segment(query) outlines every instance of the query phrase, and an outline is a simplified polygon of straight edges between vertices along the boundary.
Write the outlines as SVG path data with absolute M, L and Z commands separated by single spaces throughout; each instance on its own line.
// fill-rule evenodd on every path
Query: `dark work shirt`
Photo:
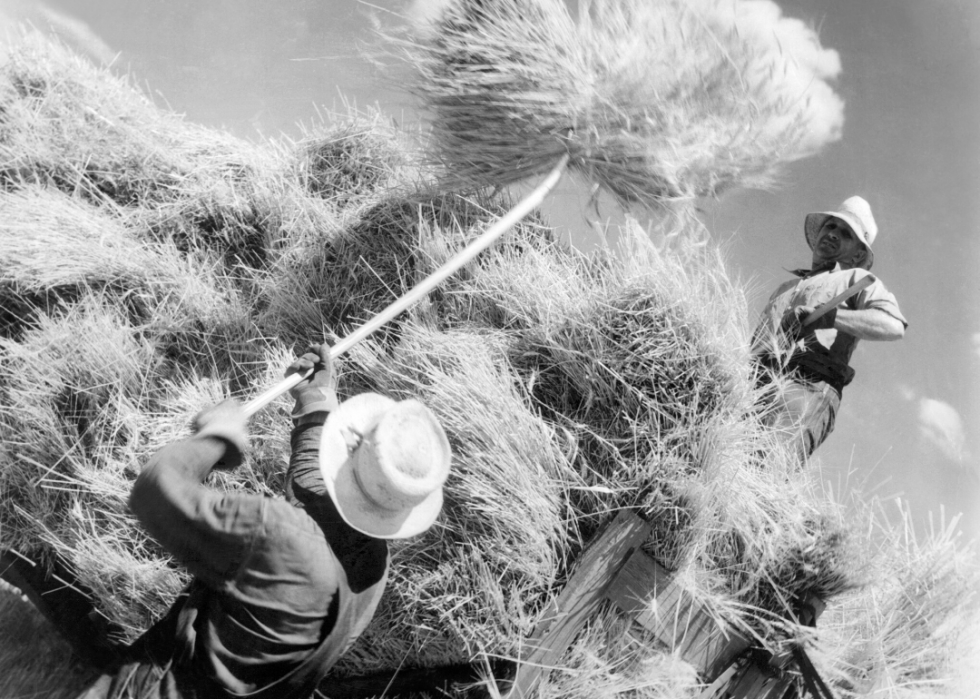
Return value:
M 200 695 L 233 696 L 307 697 L 329 669 L 370 622 L 385 586 L 388 560 L 386 542 L 358 533 L 343 522 L 325 491 L 318 466 L 321 425 L 315 424 L 294 428 L 286 500 L 239 492 L 220 492 L 201 484 L 224 451 L 224 442 L 213 437 L 194 437 L 164 448 L 147 463 L 136 482 L 130 500 L 131 508 L 152 536 L 195 576 L 189 597 L 181 599 L 180 619 L 174 641 L 176 671 L 207 684 Z

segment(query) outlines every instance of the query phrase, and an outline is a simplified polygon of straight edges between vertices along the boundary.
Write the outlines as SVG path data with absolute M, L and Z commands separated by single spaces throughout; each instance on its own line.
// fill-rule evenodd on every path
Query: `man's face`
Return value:
M 863 258 L 864 248 L 851 229 L 843 220 L 830 216 L 824 223 L 817 235 L 813 249 L 813 267 L 830 263 L 839 262 L 843 268 L 853 267 Z

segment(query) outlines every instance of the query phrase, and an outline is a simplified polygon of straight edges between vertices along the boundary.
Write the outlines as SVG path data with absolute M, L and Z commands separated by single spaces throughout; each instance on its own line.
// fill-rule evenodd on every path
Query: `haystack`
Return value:
M 443 516 L 425 536 L 394 545 L 391 582 L 374 622 L 334 670 L 335 677 L 516 657 L 588 541 L 615 512 L 632 507 L 656 525 L 645 546 L 710 613 L 771 649 L 803 633 L 792 620 L 793 601 L 805 591 L 862 605 L 867 623 L 827 626 L 834 643 L 818 659 L 821 669 L 852 696 L 869 696 L 860 681 L 885 663 L 896 686 L 932 686 L 950 674 L 936 650 L 958 635 L 957 604 L 945 604 L 978 579 L 964 553 L 956 577 L 926 575 L 937 595 L 929 604 L 911 590 L 891 546 L 862 565 L 869 543 L 840 505 L 818 493 L 760 424 L 748 360 L 745 295 L 710 248 L 659 250 L 637 226 L 623 230 L 624 250 L 585 255 L 556 242 L 543 221 L 531 220 L 375 338 L 356 347 L 339 362 L 342 396 L 368 390 L 423 399 L 445 424 L 455 455 Z M 63 559 L 124 639 L 132 639 L 166 608 L 187 578 L 136 524 L 124 505 L 135 473 L 154 450 L 183 435 L 194 412 L 229 395 L 243 397 L 272 383 L 295 352 L 331 333 L 344 335 L 459 249 L 510 202 L 486 189 L 439 192 L 409 149 L 376 155 L 369 178 L 347 177 L 347 154 L 368 142 L 371 154 L 390 141 L 338 120 L 330 147 L 282 142 L 255 145 L 205 131 L 154 109 L 124 83 L 32 38 L 7 58 L 3 108 L 8 115 L 27 114 L 39 99 L 51 110 L 43 119 L 15 120 L 0 152 L 19 167 L 0 194 L 7 216 L 0 262 L 0 304 L 5 310 L 0 358 L 0 544 L 41 560 Z M 540 688 L 543 697 L 628 695 L 655 698 L 690 696 L 703 678 L 613 609 L 601 610 Z M 255 417 L 247 463 L 211 484 L 280 497 L 288 453 L 288 402 L 284 397 Z M 932 614 L 944 635 L 920 633 L 917 651 L 895 644 L 899 606 L 909 620 Z M 105 153 L 142 154 L 105 161 L 97 176 L 79 165 L 96 140 Z M 113 125 L 145 116 L 151 129 L 98 129 L 87 120 L 91 109 Z M 313 152 L 341 154 L 337 174 L 310 185 L 313 174 L 332 172 Z M 69 140 L 55 138 L 51 122 L 91 125 Z M 926 541 L 915 560 L 946 550 Z M 883 580 L 900 585 L 880 598 Z M 160 154 L 175 158 L 161 175 Z

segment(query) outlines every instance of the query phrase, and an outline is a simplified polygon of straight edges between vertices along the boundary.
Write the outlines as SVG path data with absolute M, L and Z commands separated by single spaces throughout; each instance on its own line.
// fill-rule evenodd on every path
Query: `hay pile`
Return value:
M 0 86 L 7 121 L 0 135 L 0 162 L 10 162 L 0 199 L 0 353 L 0 543 L 30 555 L 61 556 L 94 593 L 100 609 L 130 640 L 162 612 L 187 579 L 129 516 L 124 502 L 141 463 L 161 445 L 184 435 L 194 412 L 229 395 L 244 397 L 273 383 L 294 352 L 332 332 L 343 335 L 442 263 L 510 205 L 505 197 L 479 190 L 431 192 L 413 154 L 371 114 L 339 118 L 305 141 L 252 144 L 200 129 L 156 110 L 126 84 L 31 36 L 3 61 Z M 635 227 L 622 232 L 628 250 L 585 256 L 556 243 L 544 222 L 533 219 L 340 363 L 340 392 L 344 397 L 365 390 L 422 398 L 441 418 L 456 454 L 442 518 L 424 537 L 394 545 L 391 583 L 374 622 L 336 668 L 336 676 L 515 656 L 586 541 L 620 508 L 637 507 L 657 525 L 646 545 L 711 612 L 769 644 L 799 633 L 788 619 L 794 596 L 810 589 L 832 600 L 861 583 L 883 578 L 872 566 L 898 570 L 888 555 L 861 566 L 866 541 L 834 502 L 819 497 L 762 427 L 753 413 L 744 297 L 715 256 L 701 248 L 661 252 Z M 543 687 L 542 696 L 688 697 L 698 682 L 691 668 L 658 650 L 650 635 L 607 610 L 590 625 Z M 922 686 L 943 678 L 945 669 L 891 643 L 899 626 L 874 620 L 903 604 L 913 616 L 920 598 L 890 590 L 887 601 L 866 594 L 867 625 L 848 629 L 822 661 L 841 687 L 878 666 L 858 651 L 871 644 Z M 288 459 L 288 404 L 284 397 L 255 417 L 247 462 L 232 474 L 216 474 L 214 485 L 279 496 Z M 977 578 L 966 563 L 960 576 L 936 594 L 948 600 Z M 928 609 L 956 637 L 955 605 Z M 940 646 L 924 632 L 918 648 Z

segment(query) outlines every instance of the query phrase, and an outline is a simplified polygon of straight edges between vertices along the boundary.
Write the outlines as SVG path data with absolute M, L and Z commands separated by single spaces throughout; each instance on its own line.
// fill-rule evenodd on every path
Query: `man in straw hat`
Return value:
M 837 210 L 807 214 L 804 225 L 805 238 L 812 253 L 811 269 L 793 271 L 799 278 L 783 283 L 771 296 L 754 335 L 753 353 L 760 371 L 760 382 L 770 388 L 765 394 L 766 419 L 787 439 L 792 441 L 802 464 L 833 430 L 843 388 L 853 380 L 854 370 L 848 365 L 858 340 L 897 340 L 903 337 L 907 325 L 894 296 L 870 272 L 874 258 L 872 246 L 878 230 L 868 202 L 860 196 L 851 196 Z M 814 310 L 851 287 L 865 277 L 872 277 L 869 285 L 814 322 L 807 324 L 806 319 Z M 772 381 L 776 374 L 784 374 L 788 381 Z
M 285 500 L 237 491 L 219 492 L 202 485 L 211 470 L 238 467 L 247 443 L 246 416 L 236 402 L 226 401 L 198 415 L 192 437 L 161 449 L 144 467 L 134 486 L 129 505 L 149 533 L 194 575 L 194 581 L 159 622 L 122 653 L 117 667 L 96 681 L 82 697 L 248 697 L 266 699 L 308 698 L 329 670 L 370 622 L 386 584 L 388 568 L 387 539 L 411 537 L 430 528 L 442 508 L 442 487 L 449 473 L 451 455 L 446 435 L 431 411 L 416 400 L 396 401 L 374 393 L 360 394 L 337 406 L 328 345 L 321 345 L 292 364 L 286 374 L 314 369 L 313 374 L 291 390 L 295 402 Z

